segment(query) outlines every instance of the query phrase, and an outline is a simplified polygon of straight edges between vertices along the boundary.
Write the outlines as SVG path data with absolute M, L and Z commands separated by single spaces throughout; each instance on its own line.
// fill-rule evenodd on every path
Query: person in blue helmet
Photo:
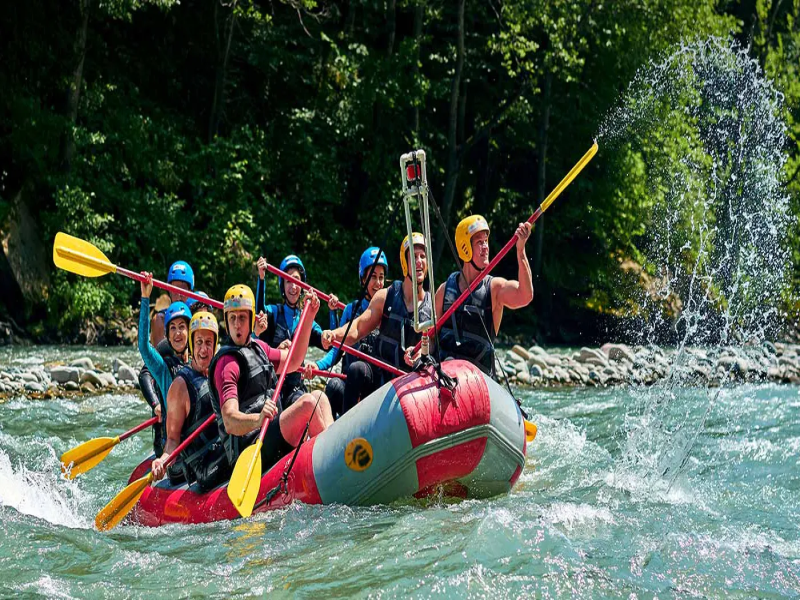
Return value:
M 188 344 L 189 326 L 192 314 L 188 306 L 182 301 L 173 302 L 164 312 L 164 323 L 169 353 L 161 353 L 150 341 L 149 320 L 150 296 L 153 286 L 151 273 L 143 273 L 146 279 L 141 284 L 141 296 L 138 339 L 138 348 L 144 362 L 144 366 L 139 378 L 141 389 L 145 399 L 151 407 L 154 416 L 159 416 L 159 421 L 154 428 L 154 449 L 158 457 L 162 454 L 167 432 L 164 427 L 166 412 L 165 400 L 170 386 L 176 374 L 186 363 L 188 356 Z
M 299 321 L 301 310 L 299 304 L 302 289 L 291 280 L 285 281 L 283 277 L 279 277 L 279 288 L 284 301 L 280 304 L 266 304 L 266 291 L 265 276 L 267 268 L 267 260 L 261 256 L 257 262 L 259 277 L 256 290 L 256 305 L 260 318 L 262 312 L 267 317 L 267 329 L 257 337 L 272 347 L 282 350 L 288 348 Z M 281 394 L 282 407 L 286 409 L 307 391 L 301 371 L 287 374 Z M 287 255 L 280 264 L 280 269 L 290 275 L 304 282 L 306 281 L 306 270 L 300 258 L 295 255 Z M 308 345 L 323 349 L 321 340 L 322 328 L 314 322 Z M 331 313 L 335 313 L 338 298 L 332 294 L 328 303 Z M 323 359 L 317 364 L 317 368 L 325 370 L 330 369 L 331 363 Z
M 194 291 L 195 281 L 195 277 L 192 267 L 185 261 L 179 260 L 172 264 L 168 272 L 167 279 L 167 283 L 179 288 L 190 291 Z M 164 311 L 157 311 L 153 316 L 150 322 L 150 341 L 153 346 L 158 347 L 165 338 Z M 188 298 L 178 293 L 169 292 L 170 302 L 186 302 Z M 166 346 L 162 344 L 160 350 L 163 354 L 167 350 Z
M 334 416 L 339 417 L 353 407 L 344 403 L 346 387 L 359 388 L 346 395 L 350 398 L 359 398 L 369 393 L 364 373 L 369 366 L 336 348 L 332 348 L 320 363 L 334 365 L 342 359 L 342 373 L 348 376 L 346 380 L 330 378 L 324 391 L 328 397 Z M 347 305 L 342 314 L 340 322 L 342 327 L 346 328 L 349 321 L 358 317 L 365 311 L 374 295 L 384 288 L 385 280 L 388 275 L 388 263 L 385 253 L 373 246 L 365 250 L 360 257 L 358 272 L 360 282 L 366 293 L 360 303 L 356 300 Z M 353 346 L 366 354 L 372 354 L 375 341 L 379 330 L 376 329 Z M 310 369 L 319 368 L 318 364 L 312 362 L 307 365 L 308 375 L 310 375 Z
M 208 312 L 213 314 L 213 307 L 209 303 L 197 300 L 193 298 L 187 298 L 186 303 L 192 312 L 193 315 L 199 312 Z M 195 293 L 204 298 L 209 300 L 209 296 L 205 292 L 201 291 L 196 291 Z

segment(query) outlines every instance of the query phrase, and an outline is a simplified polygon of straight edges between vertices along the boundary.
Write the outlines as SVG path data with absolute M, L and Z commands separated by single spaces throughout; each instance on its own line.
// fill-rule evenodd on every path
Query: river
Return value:
M 708 414 L 705 388 L 681 388 L 665 409 L 680 415 L 699 430 L 680 475 L 662 478 L 630 459 L 626 433 L 643 397 L 655 391 L 641 388 L 518 390 L 520 399 L 539 427 L 538 437 L 528 448 L 526 469 L 510 495 L 479 501 L 407 501 L 366 508 L 297 505 L 242 521 L 153 529 L 124 525 L 106 534 L 93 529 L 93 516 L 125 483 L 129 474 L 151 447 L 148 433 L 121 443 L 97 468 L 71 482 L 59 477 L 59 454 L 86 439 L 122 432 L 147 417 L 144 401 L 132 394 L 40 401 L 12 399 L 0 406 L 0 571 L 0 596 L 90 598 L 207 595 L 322 597 L 500 597 L 695 596 L 796 597 L 800 594 L 800 421 L 800 391 L 797 387 L 765 384 L 723 387 Z M 119 349 L 46 348 L 0 352 L 0 364 L 62 359 L 86 353 L 106 365 Z M 121 356 L 135 362 L 133 351 L 125 350 Z

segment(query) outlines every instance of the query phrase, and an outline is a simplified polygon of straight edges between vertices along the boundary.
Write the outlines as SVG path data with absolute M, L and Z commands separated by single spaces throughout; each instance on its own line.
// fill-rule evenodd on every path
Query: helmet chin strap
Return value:
M 469 263 L 471 265 L 479 272 L 483 271 L 485 268 L 486 267 L 481 268 L 477 266 L 477 265 L 474 261 L 474 259 L 471 259 Z

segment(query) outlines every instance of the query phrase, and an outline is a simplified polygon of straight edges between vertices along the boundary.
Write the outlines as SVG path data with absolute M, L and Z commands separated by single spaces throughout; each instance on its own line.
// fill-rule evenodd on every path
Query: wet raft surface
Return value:
M 723 390 L 708 412 L 709 393 L 703 389 L 685 389 L 660 404 L 643 389 L 538 391 L 523 393 L 523 403 L 539 425 L 539 437 L 528 449 L 527 466 L 512 494 L 484 501 L 410 501 L 369 508 L 293 506 L 245 521 L 149 529 L 125 526 L 105 535 L 91 529 L 93 515 L 118 491 L 150 446 L 147 434 L 122 443 L 100 466 L 72 483 L 58 478 L 58 455 L 79 441 L 108 433 L 108 423 L 117 423 L 120 431 L 139 422 L 146 413 L 142 400 L 132 395 L 44 401 L 14 400 L 1 406 L 0 435 L 1 596 L 31 594 L 95 597 L 195 591 L 202 594 L 297 592 L 312 594 L 464 597 L 527 595 L 534 593 L 597 595 L 645 594 L 714 595 L 730 592 L 796 595 L 800 587 L 800 471 L 796 462 L 800 445 L 800 394 L 795 386 L 749 385 Z M 684 464 L 678 476 L 660 472 Z M 680 452 L 694 438 L 688 459 Z

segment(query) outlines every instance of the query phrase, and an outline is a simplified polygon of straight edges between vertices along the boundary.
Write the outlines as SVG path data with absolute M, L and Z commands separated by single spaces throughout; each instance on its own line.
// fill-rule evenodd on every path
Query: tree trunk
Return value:
M 396 35 L 396 0 L 388 0 L 387 13 L 387 57 L 391 57 L 393 54 Z
M 448 145 L 446 175 L 444 196 L 442 204 L 442 214 L 447 230 L 437 237 L 434 249 L 433 263 L 437 264 L 441 256 L 445 241 L 444 235 L 449 235 L 449 225 L 452 208 L 457 186 L 460 167 L 460 161 L 458 143 L 458 120 L 460 104 L 459 100 L 464 63 L 465 47 L 464 42 L 465 0 L 458 0 L 458 18 L 457 55 L 454 75 L 451 87 L 448 127 Z
M 551 97 L 552 77 L 549 72 L 545 77 L 542 107 L 542 118 L 539 133 L 539 158 L 537 172 L 537 201 L 539 205 L 545 200 L 547 191 L 546 182 L 546 168 L 549 122 L 551 106 Z M 543 214 L 537 221 L 534 234 L 533 276 L 536 280 L 541 274 L 542 251 L 543 243 L 545 218 Z
M 424 0 L 417 0 L 415 7 L 413 33 L 415 49 L 415 58 L 412 70 L 414 83 L 418 81 L 420 74 L 420 70 L 419 66 L 420 60 L 420 50 L 422 37 L 424 14 Z M 415 103 L 412 114 L 412 126 L 414 138 L 417 143 L 420 138 L 420 116 L 419 105 Z
M 221 116 L 224 110 L 227 73 L 234 29 L 236 18 L 236 0 L 232 3 L 230 13 L 222 26 L 222 39 L 220 39 L 220 27 L 219 22 L 220 0 L 215 1 L 214 17 L 215 35 L 217 50 L 217 57 L 216 78 L 208 129 L 208 143 L 212 142 L 218 133 Z
M 76 61 L 76 65 L 73 71 L 67 95 L 66 114 L 68 121 L 68 129 L 65 133 L 63 138 L 60 161 L 63 171 L 69 172 L 73 160 L 75 147 L 74 140 L 74 130 L 77 120 L 87 44 L 88 26 L 90 10 L 90 0 L 79 0 L 79 6 L 81 22 L 74 44 L 74 54 Z

